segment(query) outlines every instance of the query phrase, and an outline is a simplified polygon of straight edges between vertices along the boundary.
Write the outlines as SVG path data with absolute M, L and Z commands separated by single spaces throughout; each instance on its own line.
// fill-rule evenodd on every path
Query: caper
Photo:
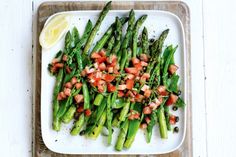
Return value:
M 178 107 L 177 106 L 173 106 L 172 109 L 173 111 L 177 111 L 178 109 Z
M 179 121 L 179 117 L 177 115 L 175 118 L 176 123 L 177 122 Z
M 82 136 L 85 134 L 85 130 L 83 130 L 79 133 L 81 137 Z
M 174 132 L 178 133 L 179 132 L 179 128 L 177 127 L 175 127 L 174 130 Z

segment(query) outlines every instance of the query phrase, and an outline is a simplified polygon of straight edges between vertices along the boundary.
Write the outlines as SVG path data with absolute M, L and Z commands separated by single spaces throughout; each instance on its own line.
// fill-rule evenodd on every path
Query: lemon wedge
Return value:
M 70 19 L 70 15 L 60 14 L 61 15 L 57 15 L 48 21 L 47 22 L 42 31 L 40 34 L 39 41 L 42 48 L 48 49 L 55 45 L 65 33 L 69 28 Z

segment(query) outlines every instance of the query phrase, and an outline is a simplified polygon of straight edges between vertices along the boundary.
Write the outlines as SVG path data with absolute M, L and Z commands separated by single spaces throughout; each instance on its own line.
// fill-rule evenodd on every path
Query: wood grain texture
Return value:
M 104 6 L 104 2 L 46 2 L 41 4 L 38 10 L 37 38 L 36 51 L 36 62 L 35 91 L 34 114 L 33 119 L 34 123 L 33 152 L 33 156 L 38 157 L 78 157 L 76 156 L 85 157 L 95 156 L 93 155 L 67 155 L 54 153 L 47 149 L 42 140 L 41 135 L 40 112 L 40 108 L 41 78 L 41 48 L 38 42 L 38 37 L 40 33 L 44 23 L 49 16 L 57 12 L 63 11 L 76 10 L 96 10 L 100 9 Z M 182 146 L 176 151 L 168 154 L 162 155 L 151 155 L 149 156 L 168 157 L 192 157 L 192 141 L 191 112 L 191 76 L 190 71 L 191 67 L 190 60 L 190 19 L 189 10 L 186 4 L 182 2 L 164 2 L 166 1 L 158 2 L 149 1 L 141 2 L 131 2 L 113 2 L 112 8 L 117 10 L 122 9 L 129 9 L 133 8 L 139 10 L 164 10 L 172 12 L 178 16 L 181 20 L 183 24 L 185 29 L 187 57 L 187 62 L 186 64 L 188 68 L 186 72 L 188 77 L 187 80 L 187 90 L 186 92 L 188 96 L 186 103 L 188 104 L 187 111 L 187 132 L 185 140 Z M 102 156 L 106 156 L 108 157 L 113 155 L 100 155 Z M 121 155 L 129 157 L 131 155 Z

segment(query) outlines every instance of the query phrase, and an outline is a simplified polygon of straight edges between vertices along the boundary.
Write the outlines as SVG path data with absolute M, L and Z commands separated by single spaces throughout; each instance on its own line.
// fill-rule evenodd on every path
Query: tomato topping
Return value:
M 170 115 L 169 121 L 171 125 L 174 125 L 176 122 L 176 116 L 172 115 Z
M 63 55 L 62 60 L 66 62 L 68 60 L 68 56 L 67 55 Z
M 91 56 L 92 59 L 96 59 L 101 58 L 101 55 L 99 53 L 95 52 L 93 52 Z
M 116 86 L 115 86 L 110 83 L 109 84 L 108 82 L 107 87 L 108 92 L 112 92 L 116 91 Z
M 78 94 L 74 96 L 74 98 L 77 104 L 78 103 L 83 102 L 84 97 L 83 96 L 82 94 Z
M 145 117 L 145 120 L 148 125 L 151 121 L 152 120 L 148 117 Z
M 118 91 L 118 97 L 123 97 L 124 96 L 124 92 L 120 91 Z
M 54 58 L 52 61 L 52 64 L 58 63 L 59 61 L 59 59 L 58 58 Z
M 149 73 L 145 73 L 141 76 L 144 78 L 149 79 L 150 78 L 150 74 Z
M 97 58 L 95 61 L 100 64 L 101 63 L 105 62 L 106 61 L 106 57 L 105 56 L 103 57 Z
M 89 117 L 91 114 L 92 113 L 90 109 L 86 109 L 84 112 L 86 117 Z
M 152 112 L 151 108 L 148 106 L 147 106 L 143 108 L 143 113 L 146 114 L 151 114 Z
M 108 73 L 113 73 L 114 71 L 114 67 L 113 67 L 109 65 L 108 67 L 107 65 L 107 69 Z
M 78 109 L 77 107 L 77 112 L 80 113 L 84 112 L 84 110 L 83 105 L 79 105 Z
M 71 70 L 69 66 L 66 66 L 66 71 L 69 75 L 71 72 Z
M 170 74 L 174 74 L 178 69 L 180 67 L 176 66 L 178 65 L 173 64 L 169 65 L 169 66 L 168 70 Z
M 66 88 L 72 89 L 73 86 L 71 82 L 67 82 L 65 85 Z
M 57 63 L 53 66 L 56 68 L 63 68 L 64 66 L 64 64 L 62 63 Z
M 134 67 L 128 67 L 130 68 L 125 68 L 125 71 L 128 73 L 136 75 L 138 73 L 138 69 Z
M 63 90 L 65 95 L 68 96 L 72 95 L 71 94 L 71 89 L 67 88 L 63 88 L 65 89 Z
M 138 70 L 142 70 L 142 67 L 141 62 L 138 63 L 133 66 Z
M 153 110 L 157 109 L 158 105 L 156 103 L 152 102 L 149 104 L 149 105 L 152 110 Z
M 93 64 L 96 69 L 98 69 L 98 65 L 100 65 L 96 62 Z
M 178 96 L 174 94 L 171 93 L 166 103 L 167 106 L 174 104 L 175 104 L 178 98 Z
M 148 89 L 146 91 L 145 89 L 144 96 L 147 98 L 149 98 L 152 92 L 152 90 Z
M 125 95 L 127 97 L 135 98 L 134 97 L 136 96 L 132 93 L 133 92 L 129 90 Z
M 148 63 L 147 63 L 143 61 L 141 61 L 141 64 L 143 67 L 146 66 L 144 67 L 148 66 Z
M 59 101 L 64 99 L 62 98 L 60 92 L 57 97 L 57 101 L 58 99 Z
M 163 96 L 169 95 L 168 94 L 167 90 L 166 92 L 166 87 L 162 85 L 160 86 L 158 86 L 157 90 L 158 94 L 162 95 Z
M 106 61 L 108 61 L 106 62 L 113 65 L 114 66 L 115 66 L 114 63 L 115 62 L 117 61 L 117 56 L 115 55 L 110 55 L 109 58 L 108 56 Z
M 138 102 L 142 102 L 142 101 L 144 98 L 144 96 L 140 94 L 137 94 L 135 97 L 136 101 Z
M 102 77 L 102 79 L 106 81 L 107 82 L 112 82 L 115 78 L 115 76 L 108 74 L 104 74 Z
M 145 62 L 149 62 L 147 61 L 149 60 L 147 55 L 145 54 L 141 54 L 140 56 L 140 60 Z
M 148 85 L 144 84 L 141 89 L 141 91 L 145 92 L 147 90 L 150 88 Z
M 99 63 L 98 69 L 100 69 L 102 71 L 106 70 L 106 66 L 105 63 L 101 63 L 100 65 Z
M 80 89 L 82 87 L 82 83 L 76 83 L 75 86 L 76 89 Z
M 64 92 L 61 92 L 59 93 L 62 99 L 65 99 L 67 97 Z
M 103 48 L 102 51 L 101 49 L 99 53 L 102 57 L 106 56 L 106 52 Z
M 78 81 L 76 77 L 73 77 L 71 80 L 72 85 L 76 84 Z
M 135 98 L 133 97 L 131 97 L 130 100 L 130 102 L 135 102 Z
M 134 57 L 132 59 L 132 64 L 135 65 L 141 62 L 140 61 L 138 58 Z
M 146 123 L 142 123 L 140 126 L 141 129 L 146 129 L 147 128 L 147 124 Z
M 125 78 L 125 80 L 128 79 L 134 79 L 135 77 L 135 75 L 131 74 L 127 74 Z
M 84 77 L 86 76 L 86 70 L 85 69 L 81 71 L 81 76 Z
M 106 86 L 106 82 L 102 80 L 98 81 L 98 86 L 97 84 L 98 88 L 98 90 L 101 94 L 102 93 L 105 91 Z
M 126 81 L 126 88 L 131 90 L 134 86 L 134 80 L 129 79 L 127 80 Z
M 118 86 L 118 90 L 125 90 L 126 88 L 126 86 L 127 85 L 123 84 Z

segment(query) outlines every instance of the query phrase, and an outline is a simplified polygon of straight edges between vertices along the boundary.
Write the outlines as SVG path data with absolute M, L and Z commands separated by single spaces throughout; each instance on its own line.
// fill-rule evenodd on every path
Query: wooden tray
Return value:
M 41 48 L 38 41 L 38 38 L 44 24 L 48 17 L 55 13 L 63 11 L 80 10 L 100 10 L 104 6 L 104 2 L 88 2 L 48 2 L 42 3 L 38 9 L 37 29 L 36 57 L 35 62 L 36 60 L 35 83 L 35 91 L 33 112 L 33 157 L 73 157 L 92 156 L 96 155 L 71 155 L 61 154 L 55 153 L 51 151 L 45 146 L 41 136 L 41 123 L 40 110 L 41 76 Z M 175 14 L 180 18 L 182 22 L 184 27 L 186 43 L 187 61 L 187 75 L 189 79 L 187 79 L 187 98 L 186 102 L 187 106 L 187 132 L 184 143 L 179 149 L 174 152 L 168 154 L 160 155 L 151 155 L 149 156 L 166 157 L 192 157 L 192 145 L 191 108 L 191 74 L 190 59 L 191 55 L 190 50 L 190 15 L 188 6 L 182 2 L 165 1 L 157 2 L 149 1 L 143 2 L 141 1 L 137 2 L 133 1 L 125 2 L 119 2 L 117 1 L 112 3 L 112 9 L 121 10 L 129 9 L 133 8 L 137 10 L 162 10 L 169 11 Z M 113 156 L 111 155 L 101 155 L 104 156 Z

